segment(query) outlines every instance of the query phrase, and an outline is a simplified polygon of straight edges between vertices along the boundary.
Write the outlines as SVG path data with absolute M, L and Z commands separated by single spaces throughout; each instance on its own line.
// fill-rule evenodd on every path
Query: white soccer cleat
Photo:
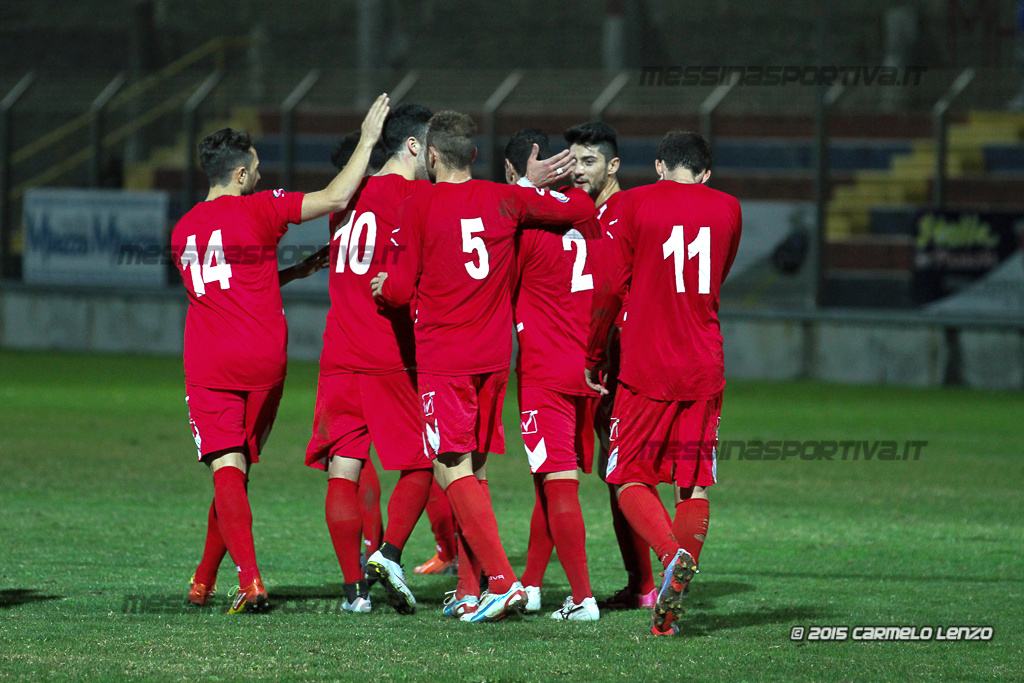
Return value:
M 550 614 L 551 619 L 556 620 L 591 621 L 599 620 L 600 614 L 598 606 L 595 598 L 591 597 L 584 598 L 579 604 L 575 604 L 571 595 L 566 598 L 562 608 Z
M 366 562 L 366 577 L 379 579 L 387 594 L 388 603 L 401 614 L 413 614 L 416 610 L 416 601 L 404 578 L 404 572 L 400 564 L 388 559 L 378 549 Z
M 443 610 L 443 615 L 451 618 L 460 619 L 465 615 L 474 613 L 478 609 L 479 603 L 479 598 L 475 595 L 467 595 L 460 599 L 456 599 L 456 591 L 453 590 L 446 593 L 449 597 L 445 600 Z
M 525 586 L 524 589 L 527 596 L 527 601 L 524 613 L 531 614 L 539 612 L 541 608 L 541 588 L 537 586 Z
M 521 614 L 524 610 L 527 600 L 526 593 L 521 583 L 516 580 L 508 591 L 502 594 L 488 593 L 481 597 L 478 609 L 474 613 L 462 615 L 461 620 L 467 622 L 488 622 L 499 621 L 513 614 Z
M 372 610 L 370 598 L 366 597 L 357 596 L 354 601 L 350 602 L 347 600 L 342 603 L 341 608 L 344 611 L 359 613 L 368 613 Z

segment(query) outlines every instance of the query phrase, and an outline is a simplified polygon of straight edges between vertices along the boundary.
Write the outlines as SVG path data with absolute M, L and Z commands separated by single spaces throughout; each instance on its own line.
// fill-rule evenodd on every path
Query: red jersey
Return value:
M 602 242 L 593 241 L 589 243 L 588 265 L 593 271 L 595 282 L 595 287 L 600 287 L 604 279 L 612 277 L 615 266 L 614 259 L 615 252 L 614 248 L 615 232 L 621 220 L 616 216 L 616 208 L 622 191 L 611 194 L 598 209 L 598 218 L 601 224 L 602 234 Z M 616 320 L 616 325 L 621 327 L 624 322 L 628 303 L 628 291 L 623 299 L 622 307 Z M 588 326 L 589 328 L 590 308 L 587 312 Z M 592 298 L 592 290 L 591 295 L 587 302 L 588 307 Z
M 708 399 L 724 388 L 724 361 L 718 316 L 720 288 L 734 260 L 740 239 L 742 221 L 739 202 L 734 197 L 700 184 L 685 184 L 665 180 L 621 193 L 612 220 L 616 219 L 615 275 L 594 294 L 592 329 L 588 343 L 587 368 L 602 364 L 608 329 L 613 321 L 628 287 L 630 312 L 623 327 L 620 381 L 642 396 L 663 401 Z
M 408 247 L 383 285 L 383 300 L 398 307 L 416 298 L 415 336 L 418 368 L 421 372 L 442 375 L 470 375 L 506 369 L 510 363 L 512 342 L 511 280 L 513 273 L 513 238 L 519 224 L 550 225 L 552 230 L 563 231 L 575 227 L 585 236 L 596 237 L 599 231 L 594 204 L 582 190 L 569 189 L 566 194 L 527 187 L 505 185 L 482 180 L 471 180 L 461 183 L 440 183 L 407 199 L 399 210 L 399 221 Z
M 601 244 L 602 240 L 585 240 L 577 230 L 571 230 L 564 236 L 538 230 L 523 230 L 516 238 L 518 282 L 513 295 L 513 308 L 519 344 L 517 371 L 520 386 L 543 387 L 574 395 L 595 395 L 584 383 L 583 369 L 594 282 L 594 275 L 587 255 L 591 246 Z
M 325 375 L 349 372 L 384 374 L 415 366 L 415 346 L 412 320 L 408 305 L 396 308 L 379 306 L 371 295 L 370 280 L 380 272 L 394 267 L 401 257 L 402 231 L 397 221 L 399 205 L 409 196 L 432 186 L 427 180 L 408 180 L 396 173 L 363 179 L 346 212 L 331 215 L 331 270 L 329 276 L 331 307 L 327 316 L 320 370 Z
M 277 245 L 291 223 L 300 223 L 303 194 L 274 190 L 243 196 L 226 195 L 196 205 L 176 224 L 171 237 L 172 252 L 189 297 L 184 340 L 184 361 L 186 382 L 208 388 L 236 390 L 254 390 L 273 386 L 284 378 L 286 365 L 287 325 L 284 315 L 278 278 Z

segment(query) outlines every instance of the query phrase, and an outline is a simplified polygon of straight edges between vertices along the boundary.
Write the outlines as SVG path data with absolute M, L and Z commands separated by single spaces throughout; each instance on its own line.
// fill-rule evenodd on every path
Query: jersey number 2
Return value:
M 562 240 L 564 251 L 570 251 L 574 245 L 577 251 L 573 264 L 571 286 L 571 293 L 593 289 L 593 274 L 583 274 L 587 257 L 587 244 L 580 232 L 574 229 L 566 233 Z
M 675 225 L 669 238 L 663 245 L 663 258 L 667 259 L 672 255 L 676 289 L 678 294 L 686 291 L 683 277 L 684 267 L 687 260 L 696 256 L 698 261 L 698 294 L 710 294 L 710 227 L 700 227 L 697 236 L 689 245 L 685 244 L 684 229 L 682 225 Z
M 218 281 L 222 289 L 230 289 L 231 265 L 227 263 L 224 253 L 222 231 L 214 230 L 211 235 L 203 258 L 200 262 L 196 235 L 190 235 L 187 239 L 185 249 L 181 257 L 181 268 L 190 270 L 193 291 L 198 298 L 206 294 L 206 285 Z

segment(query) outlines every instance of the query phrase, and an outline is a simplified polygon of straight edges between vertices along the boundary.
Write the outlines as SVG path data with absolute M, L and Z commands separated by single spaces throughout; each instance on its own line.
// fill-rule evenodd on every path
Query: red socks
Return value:
M 378 549 L 382 541 L 383 525 L 380 506 L 381 488 L 377 472 L 372 462 L 368 456 L 360 474 L 358 486 L 358 501 L 360 508 L 362 521 L 361 528 L 366 547 L 366 556 L 368 557 Z
M 432 469 L 403 471 L 390 497 L 388 508 L 388 522 L 384 535 L 384 541 L 400 549 L 404 547 L 416 523 L 423 512 L 429 496 L 433 479 Z
M 452 561 L 456 554 L 455 539 L 455 524 L 451 509 L 444 492 L 437 483 L 436 480 L 432 480 L 430 491 L 425 510 L 430 522 L 438 550 L 439 558 L 442 562 Z
M 363 526 L 357 483 L 343 478 L 329 478 L 325 507 L 326 520 L 331 539 L 346 583 L 355 583 L 364 577 L 359 557 L 360 553 L 360 542 Z
M 619 506 L 630 524 L 655 551 L 663 566 L 667 565 L 681 546 L 674 536 L 664 508 L 656 492 L 650 487 L 643 485 L 631 485 L 621 490 L 618 499 Z
M 644 595 L 655 589 L 653 573 L 650 558 L 650 547 L 640 534 L 635 531 L 623 513 L 616 495 L 616 485 L 609 485 L 612 518 L 613 526 L 628 577 L 627 588 L 636 593 Z
M 548 518 L 545 508 L 545 497 L 541 481 L 541 475 L 535 475 L 535 505 L 532 512 L 527 553 L 527 560 L 526 567 L 521 577 L 522 585 L 541 587 L 544 575 L 554 548 L 554 542 L 549 531 Z
M 211 502 L 208 515 L 208 524 L 206 540 L 202 558 L 198 567 L 195 572 L 196 582 L 212 588 L 215 584 L 218 570 L 227 550 L 219 528 L 219 524 L 217 520 L 215 503 Z
M 446 492 L 460 531 L 466 543 L 479 560 L 484 571 L 488 576 L 491 593 L 505 593 L 510 589 L 516 578 L 502 546 L 494 514 L 489 504 L 489 497 L 482 486 L 474 476 L 467 476 L 457 480 L 448 485 Z
M 224 545 L 238 568 L 240 587 L 248 587 L 259 575 L 255 554 L 252 532 L 252 515 L 246 491 L 246 473 L 234 466 L 223 466 L 213 473 L 214 491 L 214 501 L 217 523 Z
M 546 502 L 548 527 L 557 549 L 558 557 L 564 569 L 572 591 L 574 602 L 578 604 L 585 598 L 592 596 L 589 578 L 585 544 L 586 533 L 578 496 L 579 481 L 572 479 L 549 479 L 543 485 Z
M 699 556 L 705 541 L 709 522 L 709 501 L 704 498 L 691 498 L 677 503 L 675 520 L 672 526 L 673 533 L 683 547 L 699 563 Z

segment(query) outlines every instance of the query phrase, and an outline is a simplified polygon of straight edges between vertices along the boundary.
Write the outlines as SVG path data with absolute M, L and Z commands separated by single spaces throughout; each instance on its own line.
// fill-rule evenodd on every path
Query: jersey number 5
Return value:
M 181 257 L 181 268 L 190 270 L 193 291 L 198 298 L 206 294 L 205 284 L 219 282 L 221 289 L 230 289 L 231 265 L 227 263 L 224 253 L 221 230 L 214 230 L 211 235 L 203 258 L 200 262 L 196 235 L 191 235 L 187 238 L 186 245 Z
M 684 267 L 687 260 L 696 256 L 698 260 L 698 294 L 710 294 L 710 227 L 700 227 L 697 236 L 689 245 L 685 245 L 684 229 L 682 225 L 675 225 L 669 238 L 663 245 L 663 258 L 667 259 L 672 255 L 675 278 L 676 292 L 681 293 L 686 291 L 683 277 Z
M 473 279 L 480 280 L 485 279 L 489 272 L 489 255 L 482 237 L 474 236 L 474 233 L 481 232 L 485 230 L 481 217 L 471 219 L 461 219 L 462 241 L 464 254 L 476 253 L 478 263 L 475 264 L 471 261 L 465 263 L 466 270 Z

